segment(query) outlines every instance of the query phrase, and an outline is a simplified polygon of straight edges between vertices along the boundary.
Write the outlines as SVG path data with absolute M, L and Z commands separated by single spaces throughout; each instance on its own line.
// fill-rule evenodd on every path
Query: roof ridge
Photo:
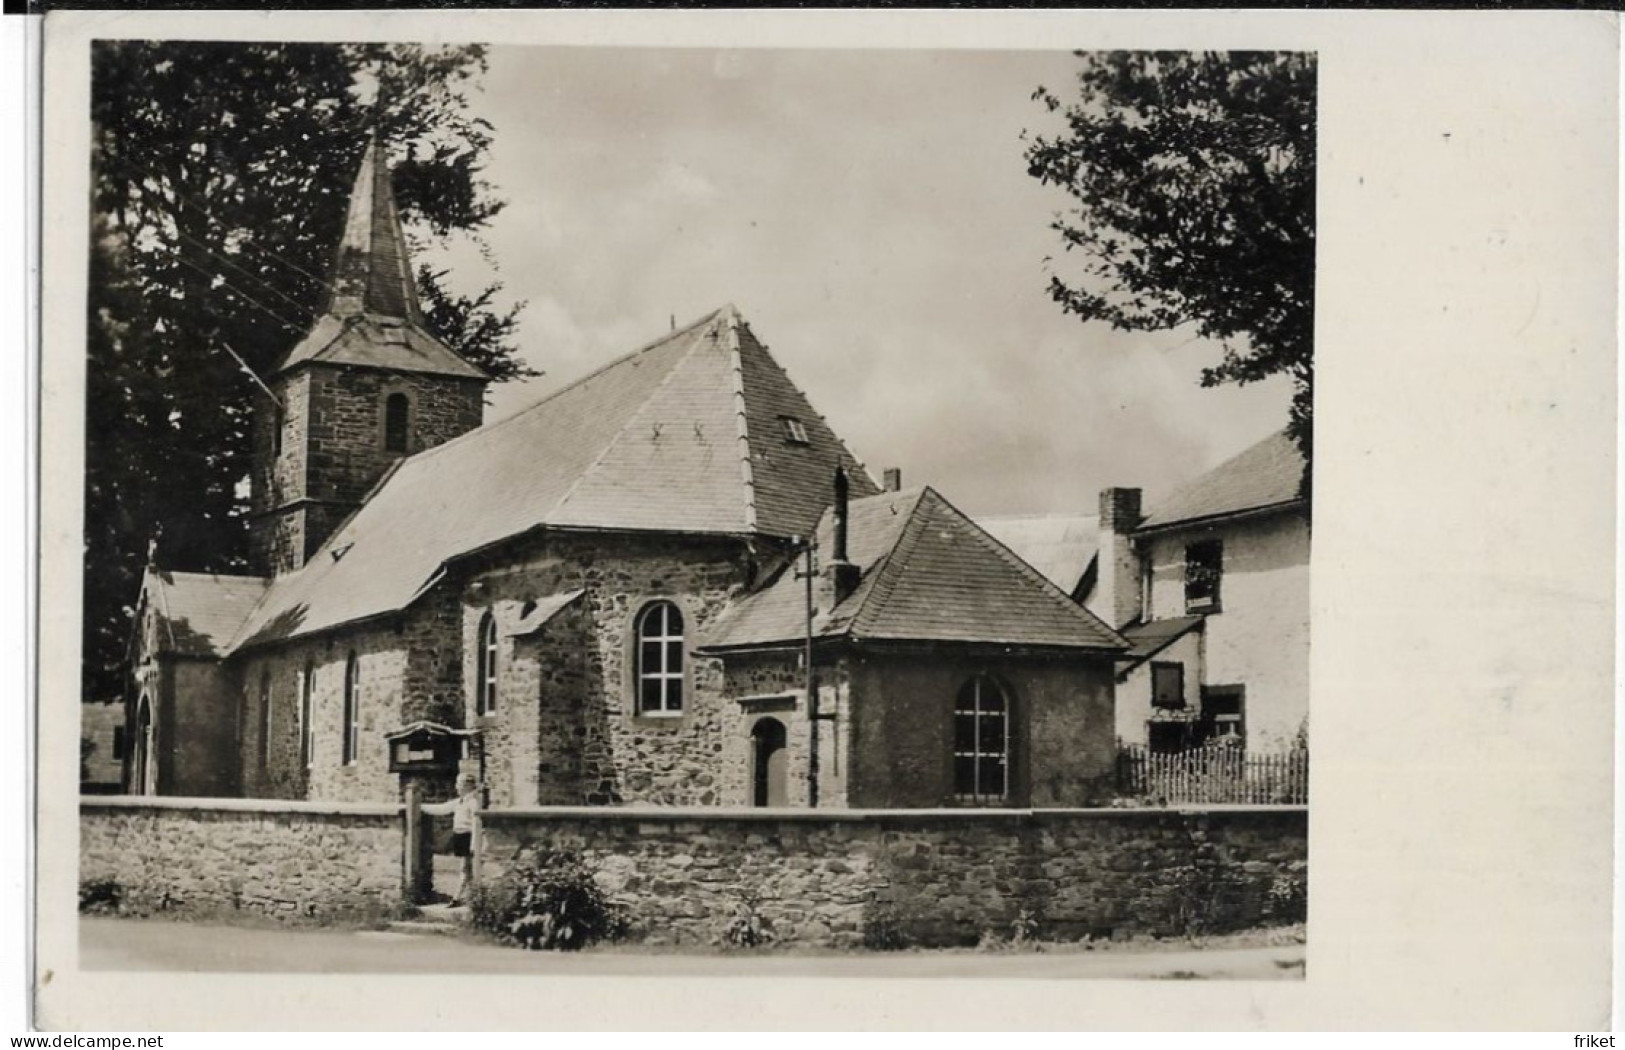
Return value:
M 405 458 L 402 462 L 418 462 L 446 449 L 463 444 L 478 436 L 488 434 L 524 418 L 560 397 L 623 363 L 689 334 L 720 313 L 718 309 L 691 323 L 643 345 L 628 353 L 621 355 L 550 393 L 523 409 L 503 419 L 484 425 L 450 440 Z
M 1068 593 L 1046 577 L 935 490 L 930 488 L 931 494 L 955 517 L 963 524 L 969 525 L 973 537 L 980 537 L 981 542 L 1020 574 L 1039 585 L 1042 590 L 1066 608 L 1083 616 L 1098 625 L 1106 634 L 1126 648 L 1131 644 L 1118 632 L 1082 605 L 1074 601 Z
M 262 581 L 266 581 L 270 578 L 251 574 L 221 573 L 202 571 L 180 570 L 166 570 L 158 569 L 154 571 L 163 575 L 172 577 L 177 576 L 242 579 L 250 579 Z
M 618 446 L 633 424 L 668 385 L 681 368 L 704 342 L 705 334 L 700 334 L 691 344 L 671 365 L 666 373 L 637 407 L 628 417 L 626 422 L 604 445 L 586 468 L 580 472 L 547 512 L 547 517 L 553 517 L 563 508 L 567 506 L 585 481 L 594 474 L 612 450 Z M 719 321 L 726 307 L 712 313 L 707 320 Z M 696 325 L 684 330 L 685 335 L 700 326 Z M 714 330 L 710 335 L 717 335 Z
M 745 492 L 745 528 L 749 533 L 757 530 L 756 490 L 751 451 L 747 408 L 744 387 L 741 341 L 738 330 L 743 321 L 736 307 L 730 302 L 718 312 L 726 317 L 727 323 L 722 326 L 727 334 L 732 389 L 736 419 L 736 431 L 740 454 L 740 469 Z
M 838 451 L 838 455 L 843 456 L 859 469 L 871 486 L 882 491 L 884 487 L 876 482 L 866 463 L 854 455 L 842 436 L 830 425 L 827 417 L 818 411 L 812 400 L 800 387 L 772 353 L 769 347 L 756 337 L 748 322 L 735 309 L 734 314 L 738 324 L 748 333 L 763 357 L 776 371 L 782 380 L 814 413 L 833 439 Z

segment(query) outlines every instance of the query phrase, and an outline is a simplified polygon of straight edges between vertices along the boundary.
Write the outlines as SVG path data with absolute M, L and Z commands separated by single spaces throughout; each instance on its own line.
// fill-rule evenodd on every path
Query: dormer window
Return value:
M 384 417 L 384 447 L 387 452 L 404 453 L 408 450 L 410 400 L 406 394 L 397 392 L 388 395 L 385 402 Z
M 784 432 L 786 442 L 795 445 L 808 445 L 810 441 L 805 425 L 798 419 L 794 417 L 785 416 L 780 417 Z

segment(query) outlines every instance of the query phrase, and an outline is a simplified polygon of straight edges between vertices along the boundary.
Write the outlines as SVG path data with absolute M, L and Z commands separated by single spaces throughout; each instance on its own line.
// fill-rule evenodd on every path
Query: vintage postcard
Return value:
M 673 12 L 661 15 L 49 16 L 46 49 L 38 1023 L 44 1028 L 823 1027 L 798 987 L 839 987 L 855 1027 L 1534 1027 L 1600 1030 L 1609 1026 L 1617 208 L 1617 22 L 1598 16 Z M 422 1000 L 390 989 L 430 978 L 456 995 Z M 654 994 L 598 1012 L 652 977 Z

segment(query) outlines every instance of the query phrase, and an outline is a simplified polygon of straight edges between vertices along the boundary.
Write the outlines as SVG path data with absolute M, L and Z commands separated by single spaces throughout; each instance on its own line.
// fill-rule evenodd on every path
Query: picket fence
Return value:
M 1179 752 L 1150 752 L 1142 745 L 1120 746 L 1117 762 L 1118 789 L 1121 797 L 1154 805 L 1215 804 L 1307 804 L 1308 789 L 1308 751 L 1300 748 L 1272 754 L 1253 754 L 1234 746 L 1210 745 Z

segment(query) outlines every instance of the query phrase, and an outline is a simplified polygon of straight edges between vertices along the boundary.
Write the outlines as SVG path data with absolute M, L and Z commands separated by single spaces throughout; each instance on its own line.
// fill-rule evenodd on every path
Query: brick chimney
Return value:
M 1096 587 L 1086 606 L 1114 628 L 1121 628 L 1141 616 L 1140 559 L 1132 546 L 1131 535 L 1142 519 L 1140 488 L 1114 488 L 1102 489 L 1099 499 L 1099 531 Z
M 883 473 L 883 490 L 889 492 L 898 492 L 901 488 L 901 472 L 900 468 L 886 468 Z
M 834 608 L 855 590 L 860 578 L 860 568 L 849 560 L 848 545 L 849 505 L 849 481 L 843 467 L 837 466 L 834 482 L 833 534 L 833 548 L 831 557 L 824 566 L 827 587 L 831 600 L 830 608 Z

